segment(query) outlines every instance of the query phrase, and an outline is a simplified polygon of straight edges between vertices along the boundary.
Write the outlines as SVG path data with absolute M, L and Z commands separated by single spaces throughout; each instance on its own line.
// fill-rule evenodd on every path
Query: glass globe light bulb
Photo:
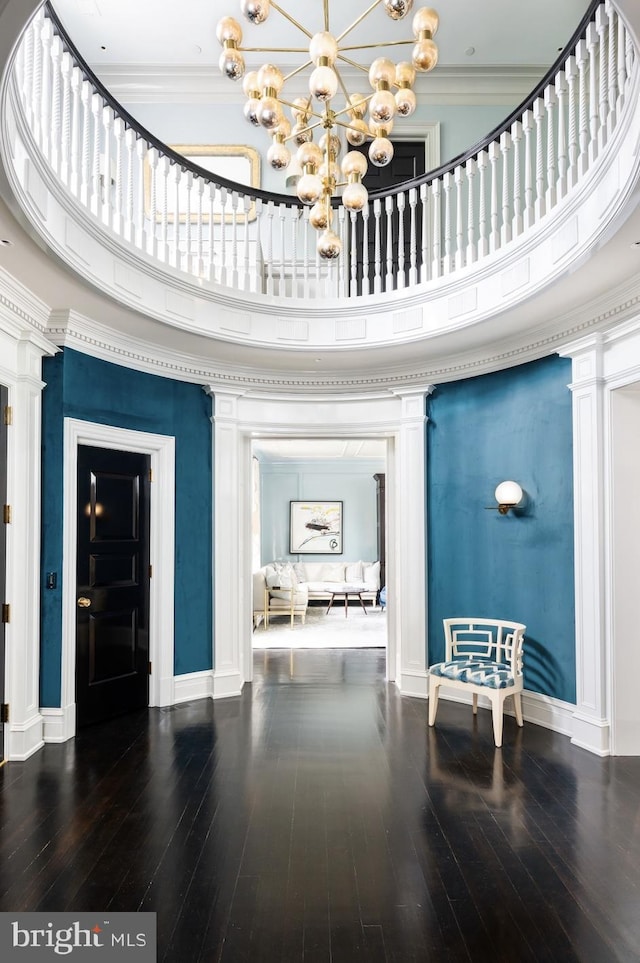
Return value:
M 416 74 L 415 68 L 407 62 L 401 62 L 397 64 L 395 74 L 395 83 L 400 87 L 412 87 L 415 82 Z
M 258 123 L 267 130 L 271 131 L 276 129 L 280 124 L 283 117 L 281 106 L 277 99 L 273 97 L 264 97 L 260 100 L 257 112 Z
M 418 10 L 414 16 L 412 23 L 412 28 L 415 38 L 419 39 L 421 33 L 428 31 L 432 37 L 437 33 L 439 22 L 439 17 L 437 13 L 433 8 L 423 7 Z
M 327 209 L 323 199 L 318 201 L 311 207 L 309 215 L 309 220 L 312 226 L 317 230 L 324 230 L 328 225 Z
M 317 33 L 312 37 L 309 47 L 309 56 L 313 63 L 318 66 L 321 59 L 326 60 L 327 64 L 331 65 L 335 62 L 338 52 L 338 44 L 332 35 L 326 31 Z
M 330 101 L 336 95 L 338 84 L 338 80 L 337 76 L 332 68 L 328 66 L 319 66 L 314 69 L 309 79 L 309 90 L 313 97 L 322 102 Z
M 384 137 L 376 137 L 371 144 L 369 150 L 369 158 L 375 166 L 382 167 L 389 164 L 393 157 L 394 149 L 391 141 Z
M 418 41 L 415 45 L 412 52 L 412 62 L 416 69 L 425 72 L 432 70 L 436 66 L 438 59 L 438 49 L 433 40 L 427 39 Z
M 384 124 L 391 120 L 395 116 L 396 108 L 396 102 L 393 94 L 388 90 L 378 90 L 373 96 L 369 104 L 369 113 L 372 122 L 379 125 Z
M 241 10 L 245 18 L 252 24 L 261 24 L 266 20 L 270 12 L 270 0 L 241 0 Z
M 410 87 L 406 88 L 402 88 L 396 92 L 395 96 L 396 110 L 399 115 L 404 117 L 409 116 L 416 110 L 417 100 L 415 93 Z
M 269 148 L 267 152 L 267 161 L 273 169 L 278 171 L 288 168 L 291 159 L 291 155 L 289 150 L 283 143 L 276 141 Z
M 284 82 L 284 78 L 282 72 L 276 65 L 266 63 L 258 70 L 258 83 L 261 90 L 268 88 L 273 88 L 278 94 L 282 88 Z
M 218 63 L 221 73 L 229 79 L 233 80 L 237 80 L 243 77 L 245 68 L 245 62 L 242 53 L 233 47 L 229 47 L 222 50 Z
M 310 106 L 309 102 L 306 98 L 298 97 L 293 101 L 292 112 L 293 119 L 300 123 L 308 118 Z
M 321 258 L 328 260 L 332 260 L 340 256 L 341 250 L 341 241 L 337 234 L 329 228 L 323 231 L 318 240 L 317 245 L 317 250 Z
M 313 132 L 304 125 L 296 124 L 292 132 L 294 142 L 298 147 L 311 141 L 313 137 Z
M 260 86 L 258 82 L 258 76 L 257 71 L 250 71 L 245 74 L 242 86 L 244 94 L 249 98 L 254 97 L 258 97 L 260 93 Z
M 324 182 L 328 177 L 334 181 L 337 181 L 339 174 L 339 168 L 335 161 L 330 161 L 328 166 L 325 160 L 318 168 L 318 173 Z
M 413 5 L 413 0 L 384 0 L 384 6 L 389 17 L 394 20 L 398 20 L 404 18 L 410 11 Z
M 324 133 L 319 141 L 319 148 L 325 153 L 328 144 L 329 153 L 333 155 L 334 158 L 338 157 L 341 152 L 342 145 L 338 136 L 330 133 Z
M 323 159 L 322 151 L 316 144 L 311 141 L 300 146 L 296 154 L 296 158 L 302 167 L 312 165 L 317 168 L 322 163 Z
M 359 182 L 354 182 L 347 185 L 344 190 L 342 196 L 342 200 L 343 206 L 349 210 L 356 211 L 361 211 L 367 203 L 368 199 L 368 193 L 365 187 Z
M 373 61 L 369 69 L 369 81 L 374 90 L 378 84 L 386 83 L 389 87 L 394 83 L 395 77 L 395 66 L 392 61 L 387 58 L 381 57 Z
M 315 204 L 321 196 L 323 191 L 323 186 L 321 178 L 316 174 L 303 174 L 296 186 L 296 193 L 299 200 L 303 203 L 309 205 Z
M 219 21 L 216 28 L 216 37 L 219 43 L 223 44 L 227 41 L 231 41 L 237 44 L 241 43 L 242 37 L 242 29 L 239 23 L 232 17 L 226 16 Z
M 359 118 L 352 121 L 346 132 L 346 137 L 349 144 L 354 147 L 361 146 L 365 141 L 369 133 L 369 128 L 365 121 Z
M 245 119 L 254 126 L 260 126 L 260 122 L 258 118 L 258 110 L 260 106 L 260 99 L 253 97 L 247 100 L 243 109 Z
M 365 175 L 368 167 L 367 161 L 365 155 L 359 151 L 350 151 L 345 156 L 341 164 L 341 170 L 346 177 L 357 174 L 361 177 Z

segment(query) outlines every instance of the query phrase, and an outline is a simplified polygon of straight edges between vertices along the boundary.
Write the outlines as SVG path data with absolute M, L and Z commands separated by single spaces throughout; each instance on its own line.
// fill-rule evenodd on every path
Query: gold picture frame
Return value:
M 248 187 L 260 187 L 260 156 L 257 149 L 244 145 L 171 144 L 171 149 L 205 170 Z M 145 210 L 147 217 L 151 216 L 151 168 L 146 155 L 144 165 L 144 182 Z M 218 200 L 214 206 L 214 223 L 220 223 L 224 217 L 225 223 L 233 223 L 234 217 L 229 198 L 224 210 Z M 246 214 L 244 210 L 236 212 L 235 219 L 237 223 L 256 220 L 256 206 L 253 200 Z M 167 223 L 175 223 L 175 196 L 171 188 L 167 191 Z M 178 199 L 180 223 L 186 223 L 186 203 L 182 206 L 181 200 L 186 192 L 182 187 Z M 208 201 L 203 207 L 202 220 L 208 223 L 210 214 Z M 157 209 L 158 198 L 156 200 L 156 223 L 162 220 L 162 212 Z M 190 219 L 192 223 L 197 219 L 197 211 L 191 210 Z

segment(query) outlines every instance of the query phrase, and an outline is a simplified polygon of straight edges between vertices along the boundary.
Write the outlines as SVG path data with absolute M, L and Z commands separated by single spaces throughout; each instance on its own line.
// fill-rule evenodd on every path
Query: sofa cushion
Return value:
M 366 585 L 377 590 L 380 586 L 380 562 L 377 561 L 371 564 L 363 563 L 363 578 Z
M 298 580 L 292 565 L 289 563 L 283 563 L 275 562 L 265 567 L 265 577 L 266 583 L 268 588 L 277 587 L 284 589 L 289 589 L 296 586 Z
M 430 672 L 436 675 L 456 681 L 471 683 L 496 689 L 509 687 L 515 684 L 514 678 L 508 666 L 503 663 L 498 663 L 486 660 L 474 659 L 460 659 L 447 662 L 438 663 L 430 667 Z
M 353 563 L 347 563 L 345 567 L 345 581 L 350 584 L 357 583 L 362 583 L 363 579 L 363 564 L 361 560 Z
M 345 583 L 345 567 L 344 563 L 323 564 L 320 576 L 320 580 L 324 582 L 332 582 Z

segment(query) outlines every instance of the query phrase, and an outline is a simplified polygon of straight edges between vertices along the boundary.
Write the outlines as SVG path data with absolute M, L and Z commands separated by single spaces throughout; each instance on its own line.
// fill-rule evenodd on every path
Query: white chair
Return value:
M 522 660 L 525 624 L 503 620 L 474 618 L 452 618 L 443 620 L 446 646 L 446 660 L 429 667 L 429 726 L 435 725 L 440 686 L 472 693 L 473 713 L 477 713 L 478 694 L 486 696 L 491 702 L 495 745 L 500 748 L 502 741 L 504 700 L 512 695 L 517 725 L 523 726 L 521 695 L 523 684 Z

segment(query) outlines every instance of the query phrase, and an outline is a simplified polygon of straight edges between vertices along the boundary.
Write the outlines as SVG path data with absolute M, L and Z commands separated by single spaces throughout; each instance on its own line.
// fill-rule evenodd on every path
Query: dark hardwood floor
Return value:
M 474 726 L 470 708 L 441 701 L 436 730 L 427 730 L 427 702 L 402 697 L 383 681 L 384 655 L 381 650 L 266 650 L 255 655 L 256 681 L 238 698 L 142 712 L 84 730 L 72 743 L 48 746 L 25 763 L 10 763 L 0 770 L 0 910 L 87 911 L 147 910 L 158 912 L 159 960 L 175 963 L 222 960 L 226 963 L 471 961 L 608 963 L 640 960 L 640 758 L 599 759 L 570 745 L 569 740 L 527 723 L 522 731 L 508 717 L 503 750 L 494 750 L 489 713 L 481 711 Z

